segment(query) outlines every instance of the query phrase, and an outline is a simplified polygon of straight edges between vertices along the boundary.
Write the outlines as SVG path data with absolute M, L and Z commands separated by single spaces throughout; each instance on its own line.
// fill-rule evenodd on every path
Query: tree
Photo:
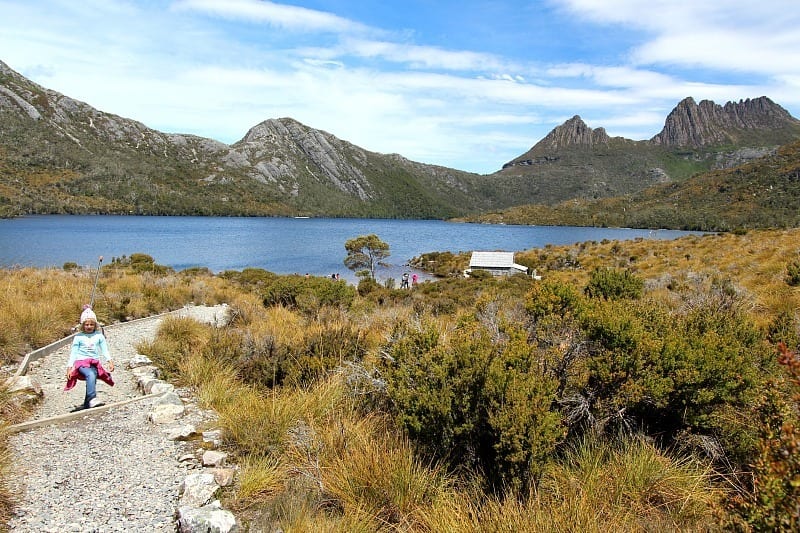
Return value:
M 345 248 L 347 251 L 347 256 L 344 260 L 344 264 L 351 270 L 356 271 L 356 275 L 360 277 L 369 277 L 374 280 L 375 278 L 375 270 L 377 265 L 383 265 L 382 260 L 390 255 L 389 245 L 374 234 L 364 236 L 360 236 L 346 241 Z

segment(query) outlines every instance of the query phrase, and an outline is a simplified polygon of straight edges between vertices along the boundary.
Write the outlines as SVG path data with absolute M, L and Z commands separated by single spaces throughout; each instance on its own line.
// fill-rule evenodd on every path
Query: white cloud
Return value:
M 360 39 L 346 39 L 337 50 L 342 54 L 366 58 L 378 58 L 388 61 L 407 64 L 413 68 L 471 71 L 480 71 L 484 72 L 507 68 L 507 63 L 491 54 L 479 53 L 468 51 L 453 51 L 430 46 L 420 46 L 412 44 Z
M 666 64 L 760 73 L 770 75 L 784 71 L 800 72 L 800 11 L 795 0 L 763 0 L 754 4 L 751 0 L 700 1 L 689 0 L 556 0 L 561 7 L 586 20 L 608 25 L 622 25 L 629 29 L 640 29 L 649 36 L 630 51 L 634 63 L 645 65 Z
M 179 12 L 184 10 L 201 12 L 229 19 L 234 19 L 257 23 L 264 23 L 290 30 L 301 31 L 343 32 L 364 31 L 367 27 L 330 13 L 296 6 L 275 3 L 263 0 L 179 0 L 172 5 L 172 9 Z

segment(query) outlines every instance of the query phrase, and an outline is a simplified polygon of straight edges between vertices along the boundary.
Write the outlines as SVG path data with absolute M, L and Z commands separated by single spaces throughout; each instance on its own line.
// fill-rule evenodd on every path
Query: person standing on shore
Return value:
M 102 405 L 97 398 L 96 382 L 98 378 L 112 386 L 114 384 L 111 375 L 114 369 L 114 364 L 109 351 L 107 341 L 102 331 L 98 327 L 97 318 L 91 307 L 86 305 L 80 317 L 80 330 L 74 337 L 66 370 L 67 382 L 64 390 L 68 391 L 74 387 L 78 380 L 84 380 L 86 384 L 86 392 L 83 405 L 76 409 L 86 409 Z

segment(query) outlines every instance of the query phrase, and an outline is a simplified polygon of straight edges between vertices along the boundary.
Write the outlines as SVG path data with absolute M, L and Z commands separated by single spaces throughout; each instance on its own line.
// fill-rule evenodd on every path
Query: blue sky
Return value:
M 196 134 L 233 144 L 266 118 L 290 117 L 372 151 L 399 154 L 416 161 L 489 174 L 527 150 L 557 125 L 577 114 L 592 128 L 604 127 L 610 135 L 642 140 L 658 134 L 668 113 L 687 95 L 720 103 L 766 95 L 800 118 L 800 8 L 795 0 L 546 0 L 535 1 L 479 0 L 328 0 L 277 2 L 254 0 L 175 0 L 171 1 L 71 0 L 0 0 L 0 59 L 31 80 L 104 111 L 138 120 L 159 131 Z

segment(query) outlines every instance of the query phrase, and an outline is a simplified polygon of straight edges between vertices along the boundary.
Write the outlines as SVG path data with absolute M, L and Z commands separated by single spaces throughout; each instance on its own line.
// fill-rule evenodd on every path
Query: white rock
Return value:
M 184 414 L 185 409 L 183 405 L 167 404 L 162 405 L 156 405 L 147 417 L 149 421 L 155 424 L 164 424 L 173 422 Z
M 222 466 L 225 464 L 227 457 L 226 453 L 213 450 L 203 452 L 202 461 L 203 466 L 212 466 L 217 467 Z
M 185 424 L 180 426 L 168 428 L 164 430 L 170 440 L 183 441 L 191 439 L 193 437 L 198 435 L 197 428 L 193 425 L 189 424 Z
M 138 353 L 128 361 L 128 368 L 133 369 L 138 367 L 149 366 L 153 365 L 153 362 L 146 356 Z
M 199 508 L 181 507 L 178 512 L 178 519 L 179 531 L 182 533 L 234 533 L 238 529 L 234 515 L 228 511 L 221 509 L 220 503 L 216 500 L 210 504 Z
M 22 376 L 13 376 L 6 380 L 6 386 L 9 393 L 19 393 L 35 397 L 39 397 L 43 396 L 43 392 L 41 384 L 30 376 L 24 375 Z
M 217 491 L 220 487 L 216 482 L 212 473 L 200 473 L 198 474 L 191 474 L 186 477 L 181 484 L 179 489 L 181 494 L 180 507 L 186 507 L 199 508 L 209 503 L 212 499 Z

